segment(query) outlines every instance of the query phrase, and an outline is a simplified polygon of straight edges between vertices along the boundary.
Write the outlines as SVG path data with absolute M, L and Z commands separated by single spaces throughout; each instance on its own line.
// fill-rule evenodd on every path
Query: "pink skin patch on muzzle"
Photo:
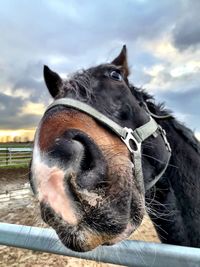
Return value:
M 50 168 L 45 163 L 39 162 L 34 167 L 34 172 L 37 185 L 38 197 L 39 201 L 47 204 L 70 225 L 78 225 L 78 215 L 76 215 L 75 208 L 72 202 L 65 189 L 64 182 L 64 175 L 65 175 L 64 171 L 55 166 Z

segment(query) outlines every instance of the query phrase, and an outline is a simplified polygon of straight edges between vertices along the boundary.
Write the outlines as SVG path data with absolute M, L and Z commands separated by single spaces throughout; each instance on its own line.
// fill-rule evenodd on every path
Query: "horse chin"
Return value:
M 71 227 L 65 227 L 67 228 L 61 230 L 60 227 L 57 229 L 55 229 L 56 232 L 61 242 L 62 242 L 64 246 L 71 250 L 79 252 L 85 252 L 90 251 L 94 249 L 101 244 L 102 241 L 100 237 L 96 238 L 98 237 L 93 236 L 93 238 L 90 237 L 91 233 L 90 233 L 85 229 L 80 226 L 74 227 L 75 226 Z
M 111 210 L 106 213 L 105 210 L 110 208 L 108 207 L 102 210 L 97 209 L 94 213 L 90 213 L 84 216 L 85 217 L 80 216 L 80 219 L 77 224 L 73 224 L 73 225 L 66 221 L 59 215 L 55 212 L 53 208 L 45 203 L 41 203 L 41 211 L 42 219 L 50 226 L 55 230 L 60 240 L 64 246 L 74 251 L 83 252 L 90 251 L 101 245 L 113 245 L 119 242 L 128 238 L 135 230 L 139 225 L 143 217 L 143 210 L 138 211 L 140 215 L 138 220 L 138 215 L 134 218 L 130 218 L 130 214 L 126 213 L 123 218 L 116 220 L 115 216 L 111 215 Z
M 102 245 L 105 246 L 105 245 L 110 246 L 122 241 L 129 237 L 136 228 L 135 226 L 130 223 L 128 223 L 126 227 L 120 234 L 116 235 L 110 235 L 103 233 L 99 233 L 88 228 L 84 225 L 80 225 L 71 227 L 70 226 L 65 228 L 61 227 L 56 227 L 55 230 L 60 240 L 63 244 L 66 247 L 74 251 L 81 252 L 85 252 L 90 251 Z
M 105 245 L 110 246 L 120 242 L 126 239 L 134 232 L 137 227 L 130 223 L 129 222 L 123 232 L 116 237 L 115 237 L 107 242 L 102 245 Z

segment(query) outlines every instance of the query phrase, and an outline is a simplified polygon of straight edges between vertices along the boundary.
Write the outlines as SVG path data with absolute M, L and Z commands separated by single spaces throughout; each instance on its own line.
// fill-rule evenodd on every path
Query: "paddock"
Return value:
M 112 263 L 125 266 L 199 266 L 200 258 L 200 251 L 197 249 L 166 245 L 160 244 L 154 229 L 147 217 L 145 219 L 142 225 L 130 239 L 143 240 L 144 241 L 126 241 L 113 247 L 106 247 L 98 249 L 91 253 L 82 253 L 84 254 L 75 253 L 63 247 L 55 235 L 54 231 L 47 228 L 40 218 L 37 203 L 34 198 L 27 181 L 28 169 L 24 169 L 8 170 L 1 171 L 1 176 L 0 178 L 2 186 L 0 190 L 0 216 L 1 220 L 0 229 L 0 242 L 2 246 L 0 246 L 0 258 L 1 266 L 27 266 L 25 267 L 34 266 L 99 266 L 100 267 L 117 266 Z

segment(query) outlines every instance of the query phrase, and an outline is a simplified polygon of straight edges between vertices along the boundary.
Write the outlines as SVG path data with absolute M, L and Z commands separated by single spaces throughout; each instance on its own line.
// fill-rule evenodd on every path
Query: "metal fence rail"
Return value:
M 24 164 L 29 164 L 32 154 L 32 148 L 28 147 L 20 148 L 16 148 L 8 147 L 6 148 L 0 148 L 0 167 L 10 166 Z
M 82 253 L 73 252 L 62 245 L 54 231 L 50 229 L 18 225 L 2 223 L 0 223 L 0 244 L 10 246 L 29 249 L 58 254 L 85 259 L 128 266 L 147 267 L 147 266 L 156 267 L 198 267 L 200 266 L 200 249 L 155 243 L 150 243 L 139 241 L 125 241 L 113 246 L 102 246 L 90 252 Z

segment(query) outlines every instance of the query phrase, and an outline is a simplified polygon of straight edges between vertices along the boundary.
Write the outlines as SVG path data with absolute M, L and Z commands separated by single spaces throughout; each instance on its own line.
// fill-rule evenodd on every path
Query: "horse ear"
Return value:
M 51 70 L 48 66 L 44 65 L 43 73 L 44 75 L 44 79 L 47 87 L 52 97 L 55 98 L 58 93 L 59 93 L 59 89 L 62 84 L 62 80 L 59 75 Z
M 127 52 L 126 45 L 123 45 L 123 47 L 120 53 L 112 62 L 112 64 L 116 65 L 117 66 L 122 66 L 125 72 L 125 76 L 127 77 L 128 76 L 130 72 L 129 71 L 127 57 Z

